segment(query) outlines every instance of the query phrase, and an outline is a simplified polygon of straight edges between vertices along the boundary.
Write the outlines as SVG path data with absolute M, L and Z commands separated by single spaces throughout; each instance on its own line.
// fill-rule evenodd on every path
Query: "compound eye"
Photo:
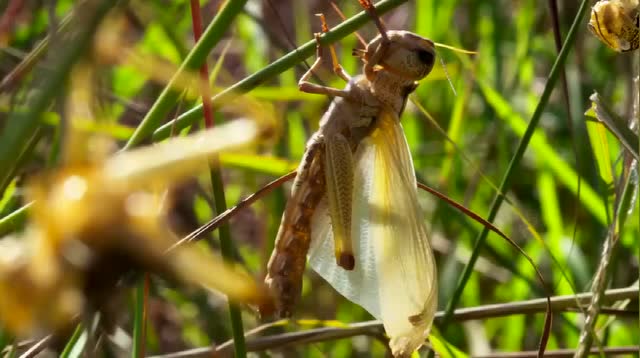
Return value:
M 429 66 L 433 66 L 435 58 L 435 54 L 433 52 L 426 50 L 418 50 L 417 53 L 419 60 L 423 63 Z

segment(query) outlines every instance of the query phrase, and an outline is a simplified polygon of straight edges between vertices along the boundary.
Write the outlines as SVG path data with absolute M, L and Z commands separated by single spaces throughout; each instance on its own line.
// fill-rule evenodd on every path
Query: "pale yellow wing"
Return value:
M 435 313 L 437 300 L 437 279 L 435 261 L 431 250 L 417 197 L 415 174 L 409 149 L 398 118 L 390 111 L 385 111 L 378 117 L 374 132 L 360 144 L 355 155 L 355 163 L 352 234 L 356 264 L 354 271 L 346 271 L 335 265 L 332 234 L 325 204 L 321 204 L 313 219 L 310 265 L 338 291 L 349 299 L 363 307 L 383 322 L 386 332 L 391 337 L 390 345 L 395 356 L 409 355 L 423 343 L 427 336 Z

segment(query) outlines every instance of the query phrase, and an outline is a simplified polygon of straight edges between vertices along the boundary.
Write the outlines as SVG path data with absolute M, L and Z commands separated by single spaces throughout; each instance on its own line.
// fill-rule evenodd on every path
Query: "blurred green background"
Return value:
M 388 28 L 413 31 L 436 42 L 478 52 L 473 56 L 438 47 L 444 67 L 437 63 L 432 73 L 420 84 L 402 119 L 420 181 L 438 190 L 484 218 L 539 101 L 557 54 L 549 2 L 532 0 L 458 1 L 415 0 L 406 2 L 383 16 Z M 612 109 L 625 119 L 631 115 L 633 102 L 632 65 L 634 54 L 618 54 L 599 42 L 587 29 L 588 14 L 580 23 L 564 67 L 568 93 L 558 79 L 522 160 L 517 161 L 508 195 L 494 223 L 532 257 L 556 296 L 589 291 L 613 217 L 621 186 L 619 180 L 630 166 L 618 139 L 583 115 L 592 106 L 588 96 L 597 90 Z M 331 28 L 342 21 L 326 0 L 268 0 L 248 2 L 207 57 L 215 89 L 224 89 L 257 72 L 309 40 L 321 29 L 316 13 L 324 13 Z M 225 198 L 228 207 L 294 168 L 330 99 L 298 92 L 297 81 L 314 60 L 313 56 L 252 89 L 247 95 L 272 107 L 282 128 L 278 142 L 262 146 L 260 154 L 222 158 Z M 232 336 L 225 302 L 153 280 L 149 309 L 146 353 L 157 354 L 222 343 Z M 169 78 L 194 46 L 189 2 L 164 0 L 150 2 L 134 1 L 118 3 L 121 18 L 125 19 L 127 37 L 120 40 L 129 48 L 111 54 L 118 58 L 131 50 L 169 65 L 152 67 L 158 77 Z M 490 234 L 456 307 L 469 307 L 545 297 L 529 263 L 498 235 Z M 114 124 L 108 134 L 124 144 L 167 84 L 130 63 L 98 60 L 99 68 L 95 102 L 103 117 Z M 439 267 L 439 309 L 444 309 L 452 297 L 482 226 L 426 192 L 419 193 Z M 1 30 L 0 72 L 4 78 L 46 37 L 62 25 L 76 2 L 61 0 L 53 2 L 31 1 L 1 1 L 4 20 Z M 543 313 L 451 323 L 438 335 L 457 349 L 472 355 L 535 350 L 543 327 Z M 244 265 L 258 278 L 262 277 L 290 188 L 286 185 L 231 219 L 232 238 Z M 65 114 L 60 105 L 67 94 L 61 86 L 43 110 L 45 123 L 33 152 L 20 162 L 0 203 L 2 233 L 19 230 L 24 220 L 6 219 L 24 204 L 21 192 L 25 177 L 55 165 L 60 138 L 59 123 Z M 275 334 L 322 326 L 369 320 L 370 314 L 340 296 L 310 270 L 305 277 L 303 295 L 295 317 L 310 320 L 274 329 Z M 64 38 L 56 37 L 34 68 L 0 94 L 1 124 L 36 94 L 44 76 L 56 70 L 50 66 L 66 50 Z M 203 175 L 199 181 L 181 185 L 170 217 L 181 236 L 214 217 L 208 176 Z M 374 337 L 362 336 L 274 350 L 288 356 L 321 357 L 384 356 L 385 344 Z M 625 287 L 638 282 L 638 222 L 636 213 L 619 228 L 619 242 L 609 269 L 610 287 Z M 599 322 L 602 346 L 630 346 L 638 343 L 637 301 L 618 308 L 632 311 Z M 555 315 L 548 348 L 576 348 L 583 315 L 574 311 Z M 361 46 L 353 34 L 336 44 L 341 64 L 352 76 L 362 69 L 350 51 Z M 169 104 L 171 110 L 161 117 L 160 125 L 200 103 L 196 88 Z M 559 31 L 564 40 L 580 6 L 579 2 L 559 2 Z M 217 14 L 221 1 L 200 1 L 204 26 Z M 336 2 L 348 19 L 361 9 L 356 0 Z M 319 80 L 334 87 L 344 86 L 327 65 Z M 131 335 L 133 305 L 121 311 L 122 328 Z M 238 115 L 225 110 L 225 103 L 216 103 L 216 121 L 223 121 Z M 254 314 L 244 309 L 245 331 L 260 324 Z M 359 32 L 366 40 L 376 36 L 375 27 L 369 22 Z M 18 7 L 10 18 L 5 14 Z M 432 122 L 419 107 L 426 109 Z

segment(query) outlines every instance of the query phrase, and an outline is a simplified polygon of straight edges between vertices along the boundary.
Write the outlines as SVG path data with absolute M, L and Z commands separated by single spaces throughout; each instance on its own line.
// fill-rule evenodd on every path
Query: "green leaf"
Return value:
M 568 164 L 549 142 L 545 133 L 540 129 L 534 129 L 531 133 L 530 146 L 535 153 L 540 162 L 551 170 L 559 181 L 576 195 L 578 191 L 578 175 L 574 169 Z M 511 128 L 518 136 L 523 137 L 532 125 L 531 123 L 527 124 L 524 119 L 512 107 L 503 96 L 498 93 L 489 86 L 480 81 L 480 87 L 487 101 L 494 109 L 498 117 L 511 127 Z M 607 217 L 604 204 L 601 198 L 590 185 L 583 180 L 580 189 L 580 199 L 582 203 L 589 212 L 604 225 L 607 225 Z
M 445 358 L 465 358 L 470 357 L 459 349 L 448 342 L 441 336 L 440 332 L 433 328 L 428 340 L 431 342 L 434 351 L 438 353 L 440 357 Z
M 290 172 L 291 171 L 296 169 L 297 165 L 298 164 L 287 160 L 275 157 L 258 155 L 228 153 L 220 155 L 220 162 L 227 167 L 231 166 L 236 168 L 245 169 L 260 173 L 276 176 L 281 176 Z
M 638 160 L 640 160 L 640 156 L 638 152 L 639 146 L 638 136 L 629 129 L 627 122 L 610 109 L 601 99 L 597 92 L 593 93 L 590 98 L 592 102 L 592 109 L 595 114 L 595 117 L 605 125 L 618 139 L 631 154 Z

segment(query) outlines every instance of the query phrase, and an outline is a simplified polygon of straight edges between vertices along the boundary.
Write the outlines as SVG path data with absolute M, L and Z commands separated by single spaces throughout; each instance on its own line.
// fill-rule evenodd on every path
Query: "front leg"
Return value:
M 325 172 L 327 192 L 334 240 L 336 263 L 346 270 L 353 270 L 355 263 L 351 233 L 353 180 L 354 174 L 354 164 L 351 149 L 349 141 L 340 133 L 325 137 Z
M 323 58 L 320 40 L 320 33 L 315 33 L 316 47 L 316 60 L 306 73 L 301 78 L 298 83 L 299 90 L 303 92 L 317 94 L 321 94 L 333 97 L 352 98 L 351 94 L 347 91 L 317 84 L 311 83 L 309 80 L 313 73 L 322 66 Z M 348 82 L 351 78 L 339 63 L 333 46 L 329 46 L 330 50 L 333 70 L 336 75 Z M 323 27 L 323 32 L 327 32 L 328 28 L 323 16 L 321 16 Z

